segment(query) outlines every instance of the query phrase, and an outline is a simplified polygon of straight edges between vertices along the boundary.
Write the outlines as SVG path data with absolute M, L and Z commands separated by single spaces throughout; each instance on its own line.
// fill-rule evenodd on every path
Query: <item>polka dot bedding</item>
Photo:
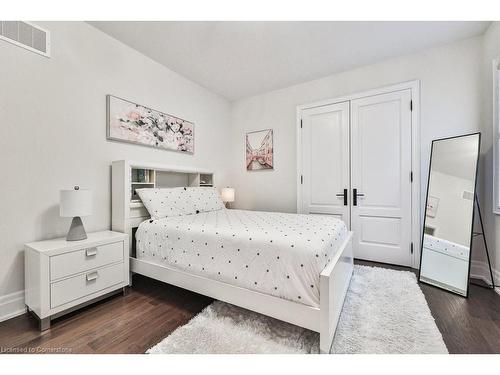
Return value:
M 206 212 L 223 209 L 225 209 L 224 204 L 216 188 L 210 187 L 187 187 L 185 190 L 187 195 L 187 199 L 192 203 L 194 211 L 193 213 Z
M 440 238 L 426 234 L 424 236 L 424 248 L 438 252 L 458 258 L 464 260 L 469 261 L 469 247 Z
M 167 217 L 187 215 L 202 212 L 206 212 L 225 208 L 223 203 L 216 189 L 209 187 L 179 187 L 175 188 L 149 188 L 136 190 L 141 200 L 153 219 L 158 219 Z
M 201 276 L 275 296 L 314 307 L 319 307 L 319 278 L 322 271 L 329 263 L 347 236 L 347 228 L 341 220 L 324 215 L 308 215 L 222 209 L 208 212 L 157 219 L 151 219 L 141 223 L 136 233 L 138 259 L 174 267 Z

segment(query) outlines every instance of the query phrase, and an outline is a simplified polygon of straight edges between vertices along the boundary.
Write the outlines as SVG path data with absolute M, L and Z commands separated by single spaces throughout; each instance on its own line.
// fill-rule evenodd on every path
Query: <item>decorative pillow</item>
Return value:
M 211 187 L 188 187 L 187 190 L 189 197 L 190 202 L 192 202 L 194 211 L 197 212 L 206 212 L 219 210 L 226 208 L 218 192 L 215 188 Z
M 196 210 L 187 191 L 188 188 L 178 187 L 180 188 L 152 188 L 138 189 L 136 190 L 142 202 L 150 214 L 151 218 L 156 220 L 167 217 L 187 215 L 196 213 Z

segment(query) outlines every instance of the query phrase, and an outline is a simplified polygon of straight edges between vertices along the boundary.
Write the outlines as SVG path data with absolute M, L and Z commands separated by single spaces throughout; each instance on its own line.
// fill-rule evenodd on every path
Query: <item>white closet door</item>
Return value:
M 302 172 L 303 176 L 302 191 L 302 213 L 327 214 L 333 215 L 343 220 L 349 228 L 350 224 L 349 195 L 349 101 L 308 109 L 302 112 Z M 346 197 L 341 196 L 344 192 L 344 188 L 347 193 Z
M 351 101 L 351 194 L 357 189 L 358 197 L 352 199 L 351 222 L 354 233 L 354 254 L 356 258 L 407 266 L 411 265 L 411 121 L 410 103 L 411 99 L 411 89 L 359 99 Z

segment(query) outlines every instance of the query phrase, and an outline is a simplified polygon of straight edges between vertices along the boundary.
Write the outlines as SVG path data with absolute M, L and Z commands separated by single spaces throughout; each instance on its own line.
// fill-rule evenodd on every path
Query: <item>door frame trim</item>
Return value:
M 411 208 L 411 237 L 413 245 L 413 253 L 411 259 L 411 264 L 412 268 L 419 268 L 421 233 L 422 212 L 421 195 L 421 166 L 420 153 L 421 149 L 420 130 L 420 79 L 400 83 L 367 90 L 329 99 L 300 105 L 296 106 L 296 133 L 297 161 L 296 191 L 297 195 L 296 207 L 297 213 L 302 213 L 301 176 L 303 174 L 302 157 L 302 138 L 301 127 L 302 111 L 307 109 L 324 106 L 371 96 L 409 89 L 411 90 L 411 97 L 413 108 L 411 114 L 411 124 L 412 128 L 411 133 L 411 162 L 413 174 L 413 182 L 411 185 Z

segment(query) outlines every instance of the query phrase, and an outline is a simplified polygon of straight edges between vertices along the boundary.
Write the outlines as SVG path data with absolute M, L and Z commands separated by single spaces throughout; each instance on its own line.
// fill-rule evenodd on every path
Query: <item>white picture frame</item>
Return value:
M 190 154 L 194 154 L 194 123 L 150 108 L 112 95 L 106 95 L 107 109 L 107 139 L 109 140 L 134 144 L 166 150 L 181 152 Z

